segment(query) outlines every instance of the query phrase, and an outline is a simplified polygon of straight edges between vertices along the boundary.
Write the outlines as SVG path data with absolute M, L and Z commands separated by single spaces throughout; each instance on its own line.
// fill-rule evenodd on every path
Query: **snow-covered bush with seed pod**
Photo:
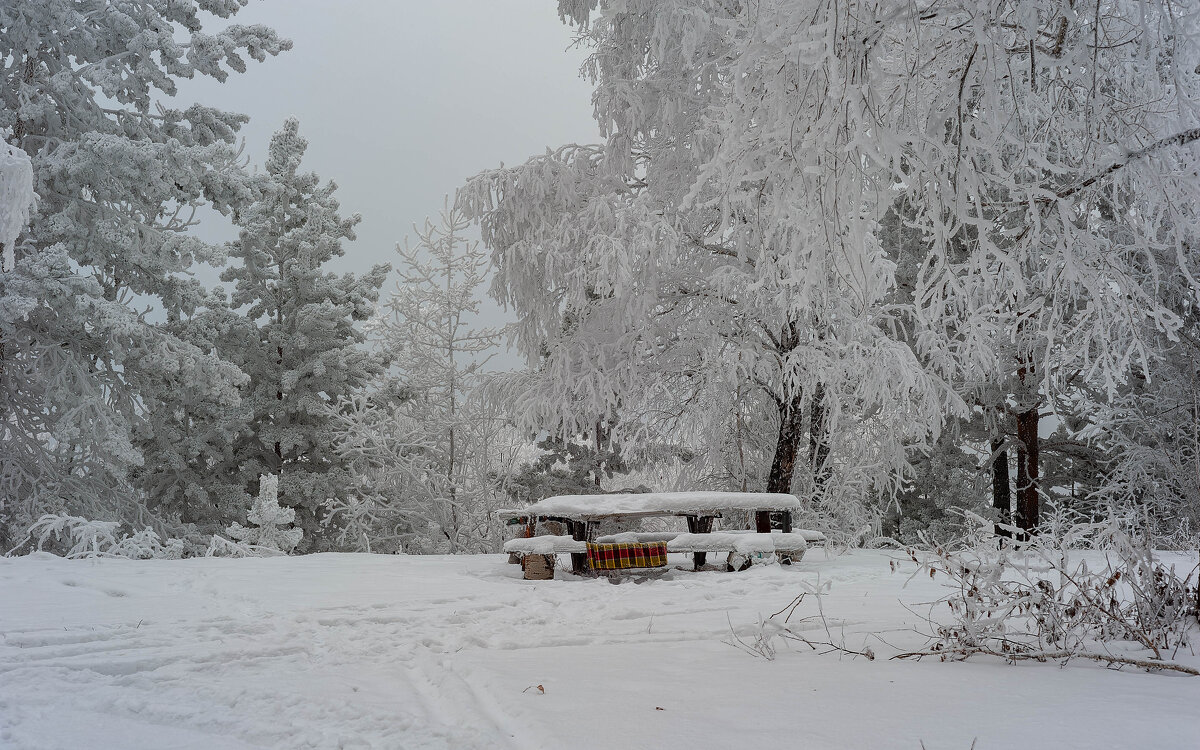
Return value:
M 976 530 L 960 545 L 925 544 L 926 549 L 908 548 L 909 557 L 920 566 L 916 575 L 944 576 L 952 592 L 932 606 L 926 620 L 932 629 L 927 647 L 900 657 L 937 656 L 944 660 L 961 660 L 977 654 L 995 655 L 1010 661 L 1089 659 L 1117 665 L 1135 665 L 1150 669 L 1170 669 L 1200 674 L 1169 661 L 1176 650 L 1195 637 L 1199 612 L 1194 567 L 1182 572 L 1158 558 L 1148 545 L 1127 531 L 1118 520 L 1079 524 L 1019 541 L 997 542 L 994 522 L 970 514 Z M 1002 525 L 1000 529 L 1020 540 L 1020 530 Z M 943 603 L 951 612 L 947 622 L 938 610 Z

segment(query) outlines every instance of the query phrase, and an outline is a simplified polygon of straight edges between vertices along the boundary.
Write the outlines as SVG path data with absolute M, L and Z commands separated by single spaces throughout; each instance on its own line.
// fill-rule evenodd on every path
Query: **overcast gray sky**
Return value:
M 309 145 L 305 166 L 337 184 L 343 212 L 363 214 L 357 237 L 334 270 L 362 270 L 378 262 L 394 263 L 394 245 L 411 232 L 412 224 L 438 212 L 443 198 L 471 175 L 504 162 L 511 165 L 563 143 L 597 141 L 597 127 L 591 118 L 590 85 L 577 75 L 584 53 L 571 47 L 572 31 L 558 20 L 555 0 L 445 0 L 434 2 L 396 0 L 256 0 L 235 17 L 235 23 L 266 23 L 294 42 L 294 49 L 220 83 L 208 79 L 186 82 L 178 98 L 183 103 L 198 101 L 251 116 L 243 132 L 250 161 L 261 166 L 271 134 L 289 116 L 297 116 Z M 207 237 L 222 231 L 211 224 L 201 230 Z

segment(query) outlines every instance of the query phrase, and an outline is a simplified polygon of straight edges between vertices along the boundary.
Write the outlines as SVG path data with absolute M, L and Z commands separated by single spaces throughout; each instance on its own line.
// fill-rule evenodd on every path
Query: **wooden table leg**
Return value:
M 787 533 L 792 532 L 792 514 L 790 510 L 780 511 L 780 523 L 782 532 Z M 781 564 L 790 565 L 793 561 L 791 554 L 779 553 L 778 556 Z
M 690 515 L 686 517 L 688 528 L 689 533 L 711 533 L 714 517 L 710 516 L 698 516 Z M 704 552 L 694 552 L 693 557 L 694 569 L 699 570 L 705 565 L 707 554 Z
M 771 530 L 771 511 L 755 511 L 755 529 L 757 533 L 769 533 Z
M 572 565 L 572 572 L 578 575 L 583 575 L 590 572 L 586 553 L 571 553 Z M 591 525 L 581 521 L 569 521 L 569 526 L 573 539 L 580 541 L 588 541 L 588 527 Z

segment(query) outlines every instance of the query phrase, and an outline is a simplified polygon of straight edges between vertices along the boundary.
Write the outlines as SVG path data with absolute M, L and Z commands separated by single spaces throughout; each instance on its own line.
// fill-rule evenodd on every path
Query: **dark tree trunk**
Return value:
M 993 456 L 992 467 L 992 505 L 999 513 L 1001 523 L 1011 523 L 1011 492 L 1008 454 L 1003 437 L 992 438 L 991 445 Z
M 598 419 L 595 423 L 595 431 L 594 435 L 596 461 L 594 469 L 594 483 L 597 488 L 601 487 L 602 482 L 603 464 L 604 437 L 601 423 Z
M 766 492 L 779 493 L 790 493 L 795 467 L 795 459 L 803 436 L 802 403 L 801 395 L 798 391 L 789 398 L 781 402 L 779 408 L 780 423 L 775 452 L 767 484 Z M 770 512 L 761 511 L 756 513 L 755 524 L 757 531 L 765 533 L 771 530 Z
M 282 385 L 280 385 L 277 391 L 277 400 L 279 403 L 279 410 L 277 422 L 277 434 L 279 429 L 279 424 L 282 420 L 283 414 L 283 407 L 282 403 L 284 395 L 282 389 Z M 274 445 L 274 451 L 279 461 L 281 471 L 282 471 L 283 457 L 281 442 L 277 439 Z M 277 349 L 278 356 L 277 363 L 280 369 L 279 375 L 282 381 L 283 355 L 283 347 L 279 346 Z
M 1039 498 L 1038 489 L 1039 467 L 1039 435 L 1040 405 L 1035 392 L 1032 392 L 1033 366 L 1023 363 L 1018 372 L 1022 388 L 1022 404 L 1025 408 L 1017 414 L 1017 503 L 1014 524 L 1027 533 L 1035 531 L 1039 521 Z
M 1039 521 L 1039 500 L 1038 489 L 1039 467 L 1039 455 L 1038 432 L 1040 415 L 1036 406 L 1017 415 L 1018 430 L 1017 467 L 1017 505 L 1015 517 L 1016 525 L 1026 532 L 1034 531 Z
M 795 468 L 795 461 L 803 433 L 801 398 L 799 394 L 795 394 L 791 399 L 779 406 L 780 423 L 775 452 L 767 484 L 767 492 L 790 493 Z
M 809 449 L 810 464 L 812 473 L 814 494 L 819 496 L 829 475 L 826 464 L 829 453 L 827 413 L 826 393 L 823 384 L 819 383 L 815 389 L 810 410 Z

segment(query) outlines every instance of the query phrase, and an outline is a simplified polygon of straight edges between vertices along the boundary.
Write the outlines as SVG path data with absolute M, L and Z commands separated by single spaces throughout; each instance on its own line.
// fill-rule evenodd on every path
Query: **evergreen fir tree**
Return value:
M 365 338 L 353 323 L 370 318 L 388 267 L 380 264 L 365 275 L 337 275 L 324 269 L 329 260 L 343 255 L 342 240 L 352 240 L 359 215 L 341 219 L 333 182 L 322 184 L 316 174 L 299 170 L 307 145 L 296 120 L 290 118 L 271 141 L 265 172 L 271 182 L 259 199 L 237 217 L 241 232 L 229 253 L 242 263 L 223 272 L 222 280 L 235 282 L 232 301 L 251 323 L 251 341 L 233 342 L 227 349 L 251 380 L 246 394 L 251 410 L 251 433 L 237 446 L 238 459 L 248 486 L 259 474 L 278 474 L 280 504 L 297 510 L 297 522 L 311 545 L 320 535 L 330 499 L 344 497 L 351 484 L 347 461 L 333 449 L 327 405 L 351 395 L 382 370 L 382 360 L 359 346 Z
M 145 459 L 132 473 L 150 508 L 199 526 L 205 531 L 216 531 L 227 525 L 230 519 L 243 518 L 250 499 L 238 447 L 251 433 L 252 410 L 248 401 L 217 402 L 197 396 L 184 378 L 177 374 L 163 374 L 142 395 L 146 416 L 137 444 Z M 255 326 L 230 308 L 223 290 L 216 289 L 206 297 L 204 309 L 189 317 L 167 322 L 164 329 L 208 355 L 220 357 L 223 361 L 243 361 L 240 346 L 256 337 Z
M 247 527 L 235 522 L 227 529 L 230 536 L 240 542 L 286 553 L 291 552 L 301 541 L 304 532 L 298 528 L 281 528 L 293 523 L 296 515 L 294 509 L 281 507 L 278 502 L 278 477 L 274 475 L 264 475 L 259 479 L 260 487 L 252 508 L 247 515 L 248 520 L 253 526 Z
M 102 3 L 67 0 L 25 0 L 0 4 L 0 136 L 31 157 L 38 203 L 27 230 L 12 245 L 12 269 L 0 273 L 0 469 L 0 546 L 42 513 L 65 510 L 99 520 L 146 520 L 128 471 L 145 461 L 138 441 L 152 426 L 146 411 L 169 389 L 216 409 L 236 404 L 243 374 L 211 353 L 184 341 L 132 305 L 157 307 L 176 321 L 202 308 L 205 293 L 188 272 L 194 262 L 223 263 L 224 251 L 189 234 L 193 209 L 203 204 L 225 213 L 253 197 L 250 182 L 239 162 L 235 139 L 246 117 L 197 104 L 181 109 L 160 105 L 157 95 L 174 96 L 177 80 L 202 75 L 224 80 L 231 71 L 245 71 L 247 57 L 260 61 L 291 46 L 266 27 L 234 25 L 220 31 L 205 30 L 202 12 L 220 19 L 234 15 L 244 3 L 191 0 L 149 0 L 137 3 Z

